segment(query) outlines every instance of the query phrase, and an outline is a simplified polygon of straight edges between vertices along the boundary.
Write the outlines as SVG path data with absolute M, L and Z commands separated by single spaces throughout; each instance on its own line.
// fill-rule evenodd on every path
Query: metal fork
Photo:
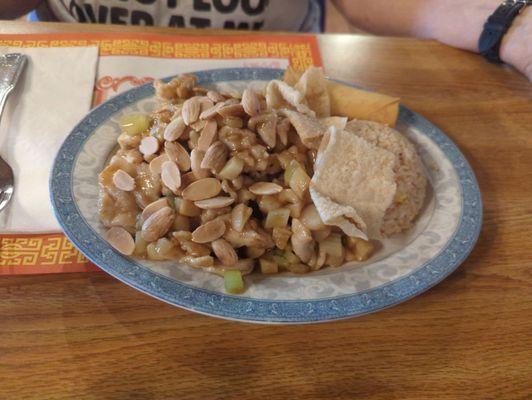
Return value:
M 26 63 L 26 56 L 18 53 L 11 53 L 4 55 L 0 55 L 0 120 L 8 96 L 14 88 L 19 78 Z M 14 176 L 12 168 L 0 156 L 0 211 L 2 211 L 7 205 L 11 199 L 14 191 Z

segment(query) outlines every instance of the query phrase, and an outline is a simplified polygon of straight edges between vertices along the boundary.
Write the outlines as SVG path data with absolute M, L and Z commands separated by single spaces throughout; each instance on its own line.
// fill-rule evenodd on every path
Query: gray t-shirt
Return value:
M 321 9 L 318 0 L 46 0 L 49 15 L 44 18 L 68 22 L 105 23 L 132 25 L 142 25 L 193 28 L 243 29 L 316 32 L 320 30 Z

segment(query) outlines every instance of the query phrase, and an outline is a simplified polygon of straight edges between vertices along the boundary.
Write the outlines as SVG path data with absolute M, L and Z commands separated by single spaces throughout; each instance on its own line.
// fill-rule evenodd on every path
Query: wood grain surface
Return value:
M 480 57 L 428 41 L 325 34 L 318 38 L 327 74 L 351 81 L 388 94 L 401 97 L 404 103 L 442 128 L 464 152 L 478 176 L 485 206 L 484 226 L 477 247 L 461 267 L 441 284 L 415 299 L 381 312 L 340 322 L 301 326 L 265 326 L 231 322 L 186 312 L 146 296 L 102 273 L 0 277 L 0 399 L 394 399 L 532 399 L 532 87 L 531 83 L 510 68 L 486 64 Z M 136 30 L 140 28 L 30 24 L 0 22 L 0 33 L 114 30 Z M 160 32 L 191 34 L 182 30 L 153 29 Z

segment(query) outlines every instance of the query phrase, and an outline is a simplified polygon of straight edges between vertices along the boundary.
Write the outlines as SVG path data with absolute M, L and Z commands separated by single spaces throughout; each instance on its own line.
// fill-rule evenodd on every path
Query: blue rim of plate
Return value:
M 400 119 L 415 127 L 436 143 L 455 168 L 461 189 L 463 210 L 461 219 L 452 237 L 437 255 L 416 270 L 397 280 L 363 292 L 322 299 L 302 300 L 276 300 L 256 299 L 219 293 L 199 288 L 194 288 L 153 272 L 113 250 L 99 234 L 90 227 L 81 214 L 74 200 L 73 188 L 73 171 L 76 159 L 85 142 L 101 123 L 126 106 L 153 95 L 152 84 L 145 84 L 118 95 L 97 107 L 77 124 L 62 145 L 56 157 L 50 178 L 50 196 L 56 218 L 69 239 L 89 260 L 116 278 L 140 291 L 166 302 L 194 312 L 241 321 L 263 323 L 300 323 L 323 322 L 357 316 L 381 310 L 398 304 L 416 296 L 432 287 L 447 277 L 464 261 L 474 247 L 479 236 L 482 223 L 482 201 L 477 181 L 473 171 L 465 158 L 454 143 L 439 129 L 427 120 L 404 106 L 400 107 Z M 260 80 L 277 79 L 282 76 L 283 70 L 260 68 L 233 68 L 194 72 L 198 79 L 198 84 L 204 86 L 221 81 Z

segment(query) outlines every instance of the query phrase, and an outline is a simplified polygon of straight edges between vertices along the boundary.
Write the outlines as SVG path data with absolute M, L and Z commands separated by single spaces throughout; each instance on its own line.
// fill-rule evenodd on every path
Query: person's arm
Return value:
M 0 19 L 14 19 L 20 17 L 24 15 L 30 11 L 36 8 L 43 0 L 0 0 Z
M 386 0 L 334 0 L 334 2 L 352 24 L 369 32 L 384 35 L 411 36 L 429 39 L 434 39 L 451 46 L 471 51 L 478 52 L 478 40 L 487 19 L 503 1 L 501 0 L 411 0 L 394 1 Z M 529 6 L 515 19 L 510 29 L 505 35 L 501 46 L 500 53 L 502 60 L 513 65 L 526 75 L 532 81 L 532 12 L 532 6 Z

